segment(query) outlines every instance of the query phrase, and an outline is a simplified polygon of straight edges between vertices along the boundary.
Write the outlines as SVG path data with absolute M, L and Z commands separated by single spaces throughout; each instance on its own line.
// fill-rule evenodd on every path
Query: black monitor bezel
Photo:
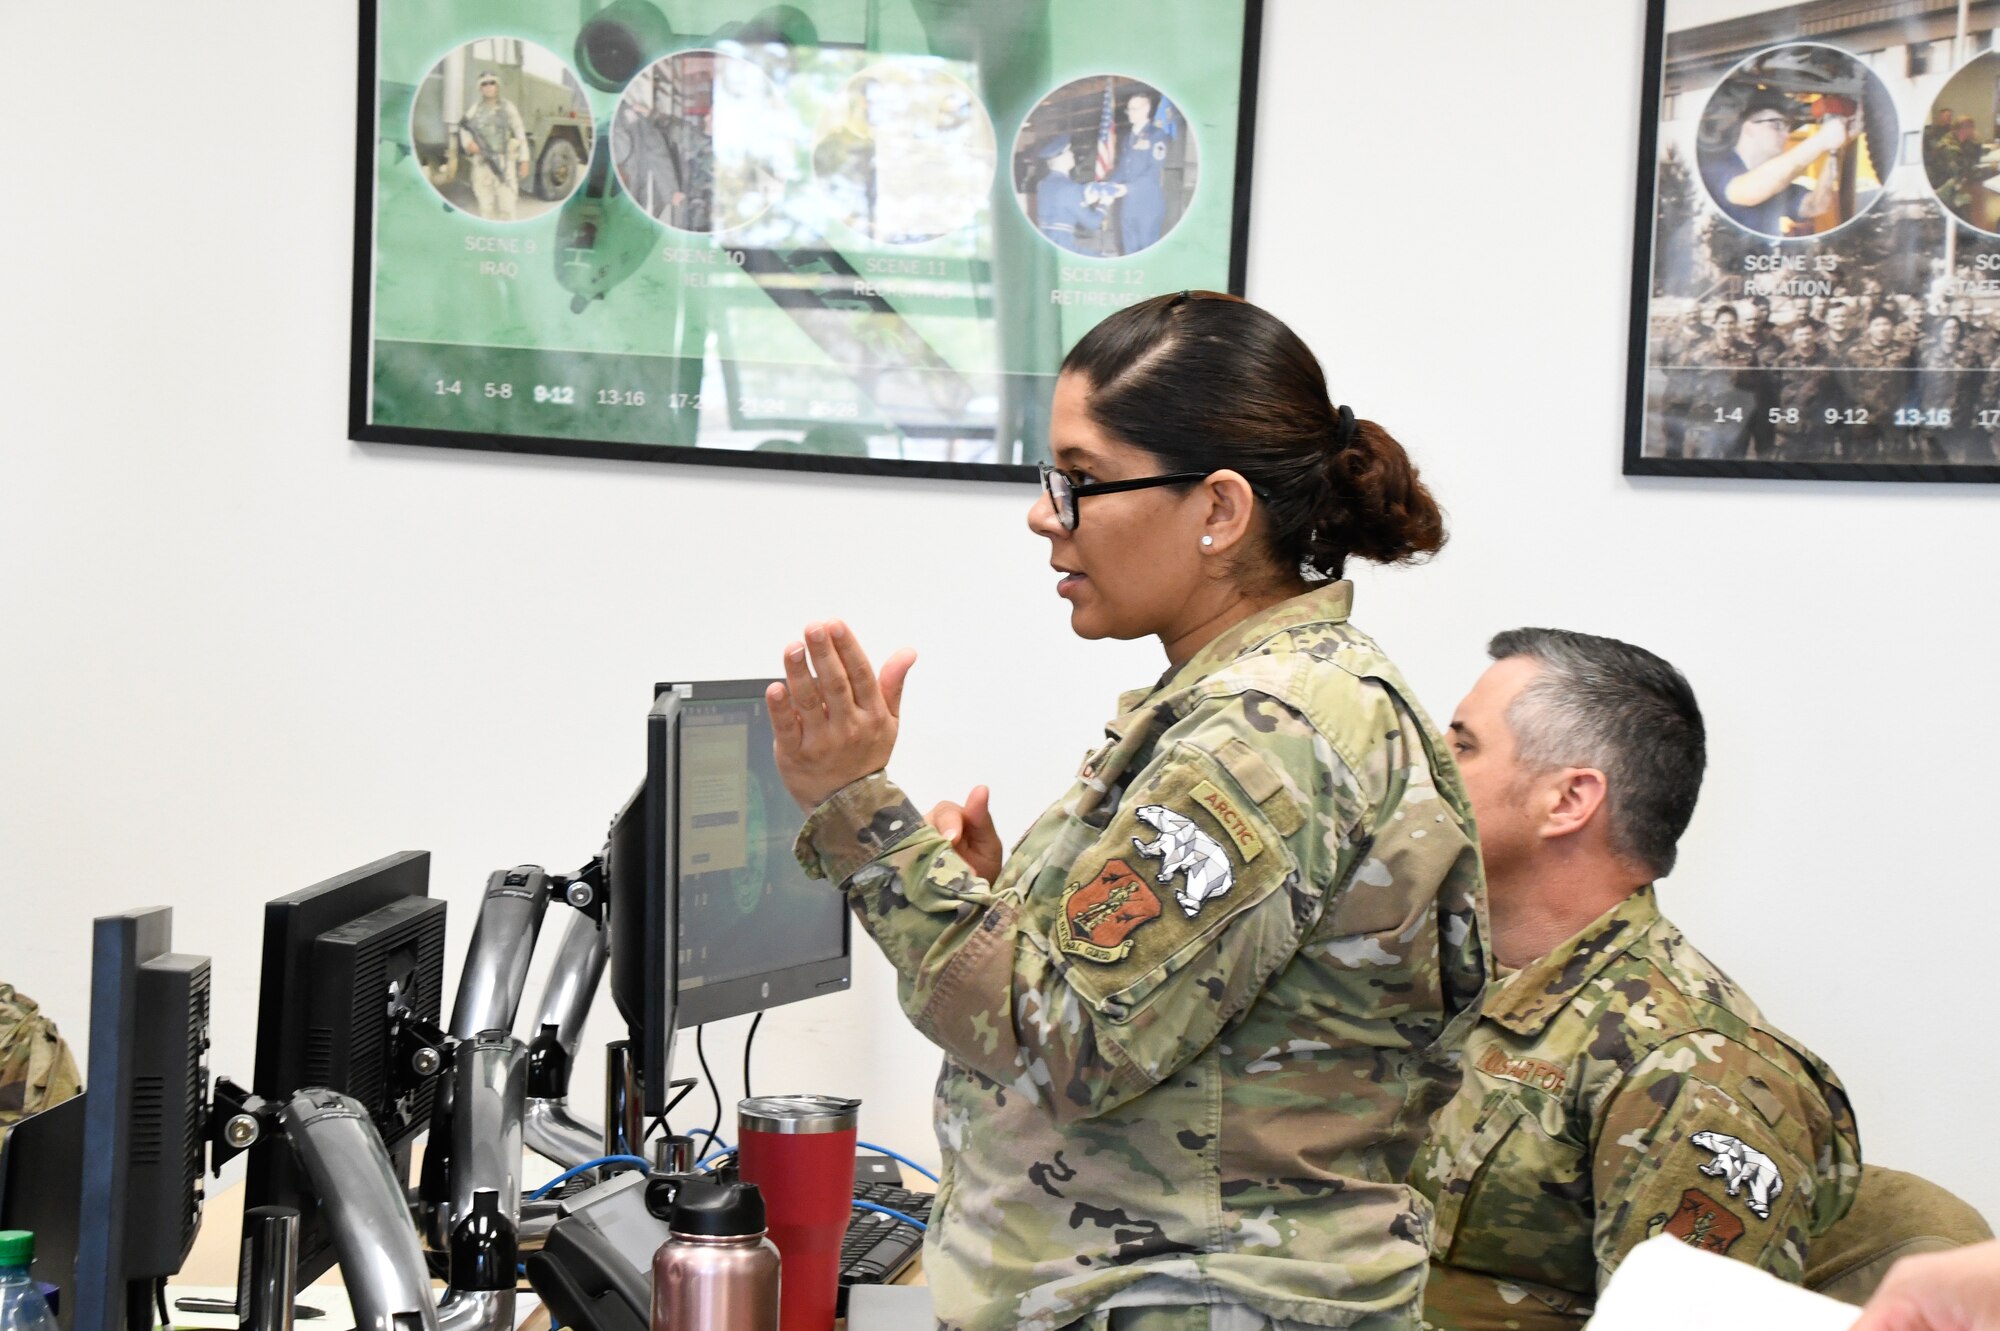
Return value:
M 852 916 L 841 911 L 841 949 L 836 957 L 689 988 L 679 985 L 676 971 L 676 1024 L 681 1029 L 755 1013 L 797 1001 L 850 989 L 852 970 Z M 740 701 L 764 703 L 767 689 L 777 680 L 767 678 L 656 684 L 656 716 L 660 700 L 670 697 L 678 701 Z M 658 841 L 664 853 L 649 856 L 649 872 L 664 876 L 673 860 L 670 846 Z M 679 829 L 678 805 L 669 810 L 665 801 L 653 800 L 669 829 Z M 679 933 L 676 920 L 672 932 L 665 934 L 669 957 L 675 956 Z M 677 764 L 678 727 L 672 727 Z M 678 794 L 677 788 L 669 787 L 671 799 Z
M 93 921 L 90 1027 L 83 1115 L 84 1152 L 81 1161 L 73 1306 L 63 1320 L 74 1331 L 121 1331 L 136 1318 L 144 1291 L 134 1285 L 128 1241 L 132 1215 L 156 1210 L 133 1197 L 140 1173 L 134 1169 L 136 1083 L 140 1074 L 141 970 L 163 960 L 205 966 L 206 958 L 183 957 L 172 952 L 172 908 L 154 907 L 98 917 Z M 200 1201 L 197 1178 L 194 1204 L 198 1224 Z M 151 1319 L 150 1298 L 142 1300 L 147 1321 Z M 149 1281 L 163 1273 L 147 1272 L 138 1278 Z
M 271 1102 L 282 1103 L 303 1086 L 307 1054 L 304 1034 L 312 1020 L 311 959 L 315 940 L 322 934 L 403 899 L 428 896 L 430 852 L 404 850 L 265 903 L 253 1091 Z M 317 1213 L 317 1195 L 286 1144 L 274 1136 L 249 1150 L 244 1209 L 270 1205 L 288 1206 L 301 1211 L 298 1282 L 306 1285 L 335 1265 L 336 1257 Z M 412 1141 L 430 1126 L 427 1116 L 394 1141 L 383 1142 L 399 1181 L 408 1182 Z

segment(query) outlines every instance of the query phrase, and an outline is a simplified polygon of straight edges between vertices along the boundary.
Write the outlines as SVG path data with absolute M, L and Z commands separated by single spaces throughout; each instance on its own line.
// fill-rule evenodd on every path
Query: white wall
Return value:
M 897 483 L 360 446 L 346 442 L 354 7 L 213 3 L 197 26 L 176 8 L 113 0 L 90 13 L 37 4 L 0 8 L 16 104 L 69 107 L 64 130 L 21 145 L 0 205 L 7 277 L 0 289 L 0 861 L 8 875 L 0 971 L 83 1035 L 90 916 L 169 901 L 180 947 L 216 957 L 218 1070 L 249 1075 L 261 901 L 397 848 L 429 848 L 461 942 L 487 870 L 522 860 L 579 865 L 641 769 L 640 719 L 653 679 L 763 673 L 806 617 L 845 613 L 870 646 L 919 646 L 897 775 L 924 800 L 992 781 L 1006 832 L 1059 790 L 1121 689 L 1153 677 L 1157 648 L 1072 640 L 1016 487 Z M 1855 1094 L 1870 1159 L 1930 1174 L 2000 1219 L 2000 1158 L 1985 1138 L 2000 1084 L 1983 1024 L 1994 872 L 1980 835 L 2000 733 L 1985 683 L 1998 643 L 1985 611 L 1995 492 L 1977 487 L 1634 481 L 1619 475 L 1641 8 L 1635 1 L 1272 0 L 1266 31 L 1250 285 L 1323 355 L 1338 395 L 1405 439 L 1454 517 L 1453 545 L 1428 569 L 1361 577 L 1360 617 L 1403 663 L 1435 714 L 1448 714 L 1496 628 L 1542 622 L 1620 635 L 1662 651 L 1696 682 L 1713 732 L 1710 785 L 1664 897 L 1672 914 L 1779 1022 L 1832 1060 Z M 850 995 L 774 1012 L 759 1035 L 758 1089 L 814 1088 L 864 1096 L 864 1134 L 926 1158 L 933 1053 L 899 1018 L 887 968 L 869 952 Z M 710 1043 L 727 1102 L 738 1094 L 741 1022 Z

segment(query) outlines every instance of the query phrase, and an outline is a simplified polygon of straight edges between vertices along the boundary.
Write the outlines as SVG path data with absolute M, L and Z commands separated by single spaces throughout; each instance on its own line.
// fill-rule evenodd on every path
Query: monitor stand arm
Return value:
M 314 1187 L 332 1236 L 358 1331 L 439 1331 L 439 1321 L 421 1248 L 411 1227 L 402 1186 L 396 1179 L 378 1132 L 359 1102 L 333 1091 L 310 1087 L 297 1093 L 278 1113 L 288 1141 Z
M 511 1030 L 526 986 L 530 963 L 549 895 L 548 877 L 538 866 L 524 865 L 490 874 L 461 977 L 448 1032 L 459 1041 L 470 1040 L 487 1030 Z
M 452 1010 L 448 1035 L 464 1049 L 486 1031 L 511 1031 L 526 983 L 529 968 L 549 894 L 549 878 L 539 866 L 521 865 L 489 875 Z M 456 1144 L 454 1101 L 457 1077 L 442 1081 L 433 1100 L 430 1140 L 419 1185 L 418 1216 L 432 1247 L 443 1250 L 451 1240 L 446 1211 L 460 1190 L 452 1183 L 455 1167 L 450 1155 Z
M 453 1067 L 452 1159 L 449 1173 L 451 1205 L 441 1218 L 450 1257 L 448 1287 L 437 1311 L 439 1331 L 512 1331 L 514 1325 L 526 1065 L 525 1047 L 504 1029 L 490 1029 L 458 1044 Z
M 581 909 L 570 920 L 546 982 L 536 1026 L 538 1033 L 529 1046 L 528 1090 L 523 1128 L 528 1147 L 568 1169 L 601 1155 L 605 1129 L 579 1121 L 569 1110 L 570 1073 L 584 1024 L 608 960 L 608 926 Z

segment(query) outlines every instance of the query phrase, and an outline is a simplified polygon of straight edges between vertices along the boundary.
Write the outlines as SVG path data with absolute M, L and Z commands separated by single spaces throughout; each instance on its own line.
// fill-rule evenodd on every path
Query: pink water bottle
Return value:
M 715 1182 L 697 1178 L 663 1177 L 647 1184 L 647 1208 L 669 1225 L 670 1237 L 654 1254 L 650 1331 L 778 1331 L 781 1258 L 766 1233 L 765 1207 L 756 1185 Z

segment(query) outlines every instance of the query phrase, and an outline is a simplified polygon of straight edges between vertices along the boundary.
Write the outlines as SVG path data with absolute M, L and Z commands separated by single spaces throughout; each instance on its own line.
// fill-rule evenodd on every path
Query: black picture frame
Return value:
M 1965 42 L 1952 29 L 1956 12 L 1910 14 L 1825 0 L 1779 4 L 1721 21 L 1669 30 L 1673 0 L 1648 0 L 1645 23 L 1622 469 L 1629 476 L 1949 483 L 2000 482 L 2000 300 L 2000 281 L 1975 299 L 1981 347 L 1970 364 L 1944 378 L 1930 365 L 1948 315 L 1964 318 L 1958 292 L 1970 259 L 2000 265 L 2000 230 L 1982 230 L 1944 205 L 1927 145 L 1938 61 L 1955 76 L 1979 59 L 1993 59 L 2000 6 L 1980 0 Z M 1812 236 L 1772 236 L 1726 218 L 1703 174 L 1723 115 L 1721 92 L 1768 87 L 1791 96 L 1790 86 L 1772 74 L 1805 47 L 1830 48 L 1874 72 L 1858 103 L 1863 125 L 1884 94 L 1896 119 L 1893 166 L 1874 180 L 1875 194 L 1832 231 Z M 1705 325 L 1720 302 L 1765 300 L 1769 329 L 1787 336 L 1819 297 L 1838 303 L 1844 294 L 1855 313 L 1892 310 L 1892 337 L 1909 339 L 1911 362 L 1883 373 L 1904 385 L 1894 410 L 1853 428 L 1847 421 L 1777 439 L 1787 382 L 1801 399 L 1846 403 L 1817 409 L 1854 415 L 1861 398 L 1810 398 L 1798 368 L 1770 363 L 1731 375 L 1693 355 L 1665 356 L 1668 322 L 1697 307 Z M 1733 379 L 1739 405 L 1748 405 L 1760 435 L 1722 448 L 1688 446 L 1709 411 L 1735 409 L 1704 402 L 1700 423 L 1665 380 Z M 1716 252 L 1807 257 L 1804 270 L 1781 267 L 1764 277 L 1724 271 L 1712 260 Z M 1700 261 L 1719 288 L 1693 297 L 1678 277 Z M 1941 264 L 1946 284 L 1941 288 L 1912 278 Z M 1827 367 L 1864 386 L 1861 367 L 1842 362 Z M 1931 404 L 1955 397 L 1975 405 L 1966 411 Z M 1868 262 L 1847 265 L 1866 235 Z M 1728 227 L 1720 243 L 1705 241 L 1712 227 Z M 1827 274 L 1813 271 L 1824 255 L 1836 261 Z M 1775 310 L 1788 300 L 1792 321 L 1778 321 Z M 1886 153 L 1871 143 L 1871 170 Z M 1872 429 L 1860 442 L 1840 431 Z M 1680 148 L 1692 143 L 1694 160 L 1681 160 Z M 1842 294 L 1815 295 L 1822 284 Z M 1982 138 L 2000 140 L 1991 123 Z
M 763 452 L 746 449 L 545 434 L 533 430 L 429 428 L 378 420 L 370 410 L 376 387 L 371 368 L 375 338 L 376 226 L 379 141 L 387 131 L 377 57 L 383 6 L 394 0 L 360 0 L 360 43 L 357 75 L 355 201 L 348 438 L 359 443 L 424 446 L 492 452 L 889 477 L 898 476 L 1029 483 L 1038 477 L 1033 455 L 1020 462 L 971 462 L 871 456 L 840 456 L 798 451 Z M 1241 7 L 1242 53 L 1236 91 L 1238 113 L 1232 130 L 1233 166 L 1229 181 L 1226 290 L 1239 296 L 1245 291 L 1256 107 L 1264 0 L 1234 0 Z M 1029 391 L 1013 382 L 1039 380 L 1045 414 L 1046 390 L 1052 382 L 1052 369 L 1036 374 L 998 374 L 1004 387 Z M 995 198 L 1010 184 L 999 176 L 1011 168 L 1004 151 L 996 167 Z M 1026 118 L 1004 125 L 996 115 L 993 128 L 1003 137 L 1017 133 Z M 1205 12 L 1213 0 L 1177 0 Z M 1061 8 L 1084 0 L 1044 0 L 1047 7 Z M 609 135 L 599 132 L 598 151 L 608 151 Z M 762 7 L 744 0 L 745 16 Z M 731 420 L 736 419 L 732 382 Z

